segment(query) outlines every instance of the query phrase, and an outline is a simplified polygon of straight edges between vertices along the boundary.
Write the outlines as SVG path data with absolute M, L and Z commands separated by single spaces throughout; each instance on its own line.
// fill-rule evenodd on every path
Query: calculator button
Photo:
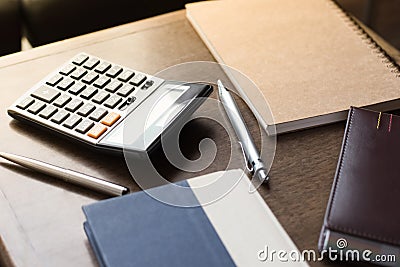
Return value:
M 32 96 L 48 103 L 50 103 L 56 98 L 60 95 L 60 92 L 54 89 L 44 85 L 43 85 L 37 89 L 31 94 Z
M 120 101 L 121 103 L 122 98 L 116 95 L 113 95 L 104 102 L 104 106 L 111 108 L 113 108 L 119 104 Z
M 57 88 L 58 88 L 65 91 L 66 90 L 70 87 L 75 83 L 71 78 L 67 77 L 65 77 L 59 84 L 58 82 Z
M 95 71 L 101 74 L 104 74 L 111 66 L 111 64 L 107 62 L 103 62 L 105 61 L 101 62 L 96 68 Z
M 73 63 L 77 65 L 82 65 L 89 57 L 87 55 L 81 54 L 77 56 L 73 59 Z
M 99 108 L 97 109 L 91 114 L 89 118 L 97 122 L 102 118 L 108 113 L 107 110 L 103 109 L 104 108 Z
M 87 74 L 82 80 L 82 82 L 89 84 L 93 83 L 99 76 L 100 75 L 94 72 L 91 72 Z
M 100 88 L 102 88 L 108 84 L 111 80 L 109 77 L 105 76 L 102 76 L 98 79 L 97 79 L 93 85 L 94 86 Z
M 85 119 L 87 120 L 84 120 L 74 129 L 78 132 L 83 134 L 87 132 L 89 129 L 93 127 L 94 123 L 95 122 Z
M 139 86 L 145 79 L 146 81 L 146 76 L 143 74 L 139 73 L 137 74 L 131 79 L 129 83 L 135 85 L 135 86 Z
M 82 119 L 81 117 L 75 114 L 73 114 L 63 123 L 63 127 L 64 126 L 70 129 L 74 128 Z
M 87 135 L 92 138 L 97 139 L 107 130 L 107 127 L 101 124 L 97 124 L 92 128 L 91 128 Z
M 122 74 L 119 75 L 118 80 L 120 80 L 124 82 L 126 82 L 134 76 L 134 72 L 129 70 L 124 71 Z
M 86 75 L 87 72 L 88 71 L 82 68 L 78 68 L 69 76 L 71 77 L 78 80 L 82 78 L 82 77 Z
M 46 84 L 53 86 L 54 86 L 62 80 L 64 78 L 60 75 L 58 74 L 54 76 L 47 81 L 46 80 Z
M 85 99 L 89 99 L 96 94 L 98 90 L 96 88 L 92 87 L 87 87 L 81 94 L 80 96 Z
M 83 103 L 83 101 L 79 99 L 73 99 L 70 103 L 69 102 L 65 108 L 67 110 L 73 112 L 79 108 Z
M 110 113 L 102 119 L 101 123 L 108 126 L 112 126 L 114 123 L 120 119 L 121 115 L 114 112 L 112 112 Z
M 53 103 L 54 105 L 58 107 L 62 107 L 68 102 L 72 99 L 71 98 L 70 96 L 66 94 L 63 94 L 57 98 Z
M 89 115 L 95 108 L 95 106 L 94 105 L 90 103 L 87 103 L 81 107 L 80 109 L 76 112 L 80 115 L 85 117 Z
M 98 104 L 100 104 L 106 100 L 104 99 L 107 99 L 108 98 L 110 94 L 108 92 L 103 91 L 99 92 L 95 97 L 93 97 L 92 101 Z
M 27 97 L 24 99 L 16 105 L 18 107 L 22 109 L 26 109 L 27 107 L 33 103 L 34 103 L 34 99 L 30 97 Z
M 86 88 L 86 85 L 82 84 L 84 83 L 78 82 L 74 84 L 73 85 L 69 90 L 69 92 L 75 95 L 78 95 L 82 90 Z
M 106 86 L 105 90 L 110 92 L 113 93 L 117 91 L 122 85 L 122 83 L 118 81 L 114 80 L 116 81 L 111 82 L 110 84 Z
M 64 110 L 60 110 L 52 117 L 51 121 L 56 123 L 59 124 L 66 119 L 69 115 L 70 114 L 66 111 Z
M 117 94 L 122 96 L 124 97 L 128 96 L 131 92 L 133 92 L 135 88 L 134 87 L 134 86 L 127 84 L 125 84 L 122 88 L 118 90 Z
M 28 108 L 28 112 L 35 114 L 36 114 L 40 111 L 46 106 L 43 102 L 37 101 Z
M 57 108 L 53 106 L 49 105 L 40 112 L 39 116 L 43 118 L 48 119 L 55 113 L 57 112 Z
M 73 72 L 76 68 L 77 67 L 72 64 L 69 64 L 65 66 L 60 72 L 60 73 L 64 75 L 68 75 Z
M 100 60 L 96 58 L 92 57 L 93 58 L 89 58 L 84 64 L 84 67 L 88 69 L 92 69 L 99 64 Z
M 110 77 L 115 78 L 117 75 L 118 77 L 118 74 L 122 72 L 122 67 L 116 65 L 112 67 L 107 71 L 106 75 Z

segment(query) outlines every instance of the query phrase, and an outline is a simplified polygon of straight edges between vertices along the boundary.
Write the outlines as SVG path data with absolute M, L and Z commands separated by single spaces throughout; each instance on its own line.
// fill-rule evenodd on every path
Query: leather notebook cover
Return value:
M 258 193 L 249 193 L 250 182 L 241 170 L 230 170 L 225 172 L 218 172 L 179 182 L 178 185 L 190 188 L 189 194 L 177 194 L 167 185 L 154 188 L 149 190 L 161 190 L 170 197 L 174 199 L 190 198 L 190 202 L 200 203 L 209 198 L 209 190 L 197 191 L 200 186 L 209 184 L 217 179 L 225 181 L 242 177 L 235 187 L 226 195 L 214 202 L 208 204 L 190 208 L 172 206 L 161 202 L 153 198 L 143 191 L 116 198 L 106 200 L 82 207 L 87 219 L 84 225 L 85 231 L 92 247 L 101 266 L 177 266 L 265 266 L 266 262 L 258 260 L 257 253 L 268 245 L 269 249 L 291 251 L 298 251 L 296 247 Z M 293 266 L 309 266 L 304 262 L 293 262 Z M 279 262 L 275 259 L 274 264 L 280 266 L 286 266 L 288 262 Z
M 400 240 L 400 215 L 399 211 L 400 197 L 400 116 L 376 112 L 358 108 L 351 108 L 349 114 L 341 152 L 320 238 L 319 249 L 336 248 L 339 239 L 344 238 L 347 242 L 347 248 L 369 249 L 375 253 L 392 252 L 399 256 Z
M 398 74 L 399 68 L 364 30 L 334 2 L 329 0 L 226 0 L 198 2 L 186 5 L 187 17 L 195 29 L 217 61 L 237 69 L 249 77 L 259 88 L 270 106 L 275 122 L 268 121 L 269 116 L 265 107 L 265 101 L 254 92 L 255 88 L 243 87 L 237 89 L 264 127 L 275 124 L 279 133 L 315 126 L 345 119 L 350 106 L 366 107 L 371 106 L 380 111 L 391 110 L 400 107 L 400 80 Z

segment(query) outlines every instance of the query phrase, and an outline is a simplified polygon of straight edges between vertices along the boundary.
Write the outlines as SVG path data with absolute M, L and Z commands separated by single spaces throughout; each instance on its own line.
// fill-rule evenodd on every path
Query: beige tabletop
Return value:
M 128 186 L 133 191 L 140 190 L 129 174 L 123 157 L 99 153 L 79 144 L 45 131 L 14 120 L 5 111 L 17 98 L 52 70 L 79 52 L 86 52 L 119 64 L 152 74 L 172 65 L 190 61 L 215 61 L 185 17 L 184 10 L 149 19 L 74 38 L 0 58 L 0 79 L 1 83 L 0 114 L 1 136 L 0 151 L 20 154 Z M 21 266 L 93 266 L 97 264 L 83 230 L 84 217 L 80 206 L 105 198 L 105 196 L 38 174 L 1 160 L 0 166 L 0 237 L 1 264 Z M 300 250 L 317 248 L 317 243 L 341 145 L 345 122 L 279 136 L 276 155 L 272 169 L 270 187 L 261 187 L 260 193 Z M 189 146 L 194 133 L 214 138 L 218 148 L 218 161 L 197 175 L 223 169 L 226 161 L 225 133 L 217 126 L 207 124 L 207 121 L 198 121 L 183 136 L 183 143 Z M 168 165 L 164 157 L 154 156 L 153 160 L 160 166 L 160 171 L 173 181 L 195 175 L 181 172 Z M 258 126 L 254 118 L 242 102 L 240 106 L 251 130 L 257 137 Z M 317 267 L 323 263 L 310 263 Z M 260 137 L 255 141 L 260 144 Z M 235 144 L 233 149 L 240 149 Z M 233 158 L 238 161 L 243 159 Z

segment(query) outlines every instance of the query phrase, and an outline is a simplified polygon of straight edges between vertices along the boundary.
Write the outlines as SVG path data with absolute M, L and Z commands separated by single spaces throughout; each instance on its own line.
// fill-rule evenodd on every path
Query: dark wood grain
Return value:
M 173 13 L 64 41 L 0 59 L 0 76 L 1 84 L 0 113 L 1 137 L 0 150 L 27 156 L 128 186 L 133 191 L 141 190 L 131 177 L 122 156 L 100 153 L 51 133 L 13 120 L 6 113 L 6 109 L 18 97 L 53 69 L 77 53 L 82 51 L 149 73 L 154 73 L 175 64 L 191 61 L 215 61 L 184 16 L 184 11 Z M 91 266 L 97 265 L 82 228 L 84 217 L 80 207 L 106 197 L 2 161 L 0 165 L 0 234 L 11 258 L 17 266 Z M 317 243 L 342 141 L 344 122 L 278 136 L 276 155 L 272 166 L 270 186 L 261 188 L 260 193 L 296 244 L 301 249 L 317 249 Z M 217 159 L 206 169 L 198 173 L 182 172 L 170 165 L 160 151 L 152 155 L 152 160 L 163 175 L 174 181 L 226 168 L 228 158 L 232 155 L 233 166 L 244 167 L 238 144 L 228 142 L 225 130 L 215 123 L 199 119 L 182 130 L 181 139 L 184 154 L 189 158 L 198 158 L 197 144 L 204 136 L 214 140 L 218 148 Z M 239 101 L 243 115 L 259 146 L 262 138 L 255 118 L 243 102 Z M 310 263 L 316 267 L 324 263 Z

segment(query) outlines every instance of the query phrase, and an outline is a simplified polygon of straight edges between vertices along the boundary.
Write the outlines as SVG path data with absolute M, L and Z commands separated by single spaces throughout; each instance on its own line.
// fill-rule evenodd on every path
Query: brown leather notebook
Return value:
M 368 107 L 375 110 L 386 111 L 400 108 L 400 87 L 399 68 L 384 51 L 353 19 L 331 0 L 228 0 L 199 2 L 186 5 L 187 17 L 195 29 L 217 61 L 228 65 L 244 73 L 255 83 L 269 104 L 274 119 L 272 122 L 264 101 L 255 88 L 248 87 L 233 73 L 228 75 L 261 124 L 267 131 L 275 125 L 277 133 L 293 131 L 346 119 L 349 106 Z
M 319 242 L 320 251 L 332 249 L 358 250 L 360 252 L 368 250 L 372 251 L 371 259 L 377 255 L 396 255 L 397 262 L 393 265 L 398 266 L 400 262 L 400 122 L 399 116 L 352 107 L 349 112 L 348 119 L 336 173 Z M 390 261 L 385 263 L 390 265 L 394 263 Z

